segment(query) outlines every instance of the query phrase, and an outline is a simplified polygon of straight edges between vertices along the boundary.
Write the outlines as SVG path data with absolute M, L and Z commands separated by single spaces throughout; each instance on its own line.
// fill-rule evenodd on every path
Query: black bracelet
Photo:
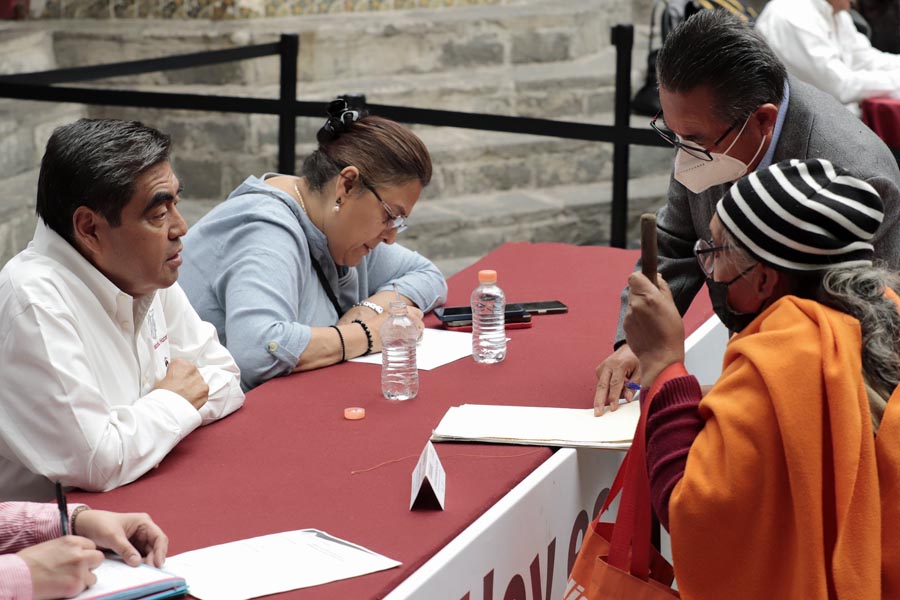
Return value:
M 364 355 L 370 355 L 373 349 L 373 338 L 370 330 L 366 324 L 362 320 L 358 319 L 355 319 L 351 321 L 354 323 L 358 323 L 363 329 L 367 339 L 367 347 L 366 351 Z
M 329 326 L 334 329 L 338 334 L 340 340 L 341 348 L 341 358 L 340 362 L 345 362 L 346 358 L 346 352 L 344 339 L 341 330 L 335 325 Z

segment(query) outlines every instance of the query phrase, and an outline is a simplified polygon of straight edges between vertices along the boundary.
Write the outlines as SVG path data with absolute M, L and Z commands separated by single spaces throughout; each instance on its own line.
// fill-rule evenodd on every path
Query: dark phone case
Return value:
M 457 310 L 461 308 L 470 308 L 468 307 L 437 307 L 434 311 L 436 317 L 444 323 L 452 322 L 471 321 L 472 319 L 471 310 L 458 314 L 447 316 L 444 310 Z M 505 314 L 505 319 L 510 321 L 521 320 L 530 315 L 519 303 L 510 303 L 506 305 Z
M 462 322 L 468 324 L 462 324 L 458 322 L 443 323 L 444 328 L 451 331 L 472 332 L 472 327 L 471 322 Z M 534 323 L 530 320 L 517 322 L 509 322 L 505 323 L 505 329 L 520 329 L 531 328 Z
M 552 301 L 524 302 L 519 302 L 515 304 L 521 304 L 527 312 L 534 315 L 553 314 L 560 314 L 568 312 L 568 307 L 560 301 L 556 300 Z M 547 306 L 551 302 L 555 304 Z
M 526 312 L 520 315 L 512 315 L 505 318 L 505 325 L 516 324 L 528 324 L 532 322 L 532 315 Z M 472 323 L 471 319 L 461 320 L 443 321 L 443 324 L 448 328 L 472 327 Z

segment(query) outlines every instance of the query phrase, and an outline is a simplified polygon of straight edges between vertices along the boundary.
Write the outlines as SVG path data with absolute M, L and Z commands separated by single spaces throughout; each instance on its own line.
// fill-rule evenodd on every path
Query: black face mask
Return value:
M 707 276 L 706 283 L 714 312 L 728 329 L 732 333 L 737 333 L 741 331 L 755 319 L 760 314 L 759 310 L 748 313 L 743 313 L 735 312 L 729 305 L 727 299 L 728 290 L 731 285 L 741 277 L 753 269 L 757 265 L 753 265 L 740 273 L 728 281 L 715 281 Z

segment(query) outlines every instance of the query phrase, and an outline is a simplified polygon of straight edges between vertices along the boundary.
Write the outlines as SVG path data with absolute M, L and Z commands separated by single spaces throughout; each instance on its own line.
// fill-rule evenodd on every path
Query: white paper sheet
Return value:
M 257 537 L 191 551 L 167 558 L 165 569 L 186 579 L 191 595 L 202 600 L 243 600 L 301 588 L 310 587 L 396 567 L 401 563 L 315 529 L 305 529 Z
M 575 409 L 544 407 L 522 407 L 467 404 L 449 409 L 431 436 L 431 441 L 477 441 L 510 444 L 539 445 L 566 447 L 587 447 L 621 449 L 630 447 L 640 414 L 639 402 L 620 404 L 615 412 L 608 411 L 598 418 L 593 415 L 593 409 Z
M 419 370 L 431 370 L 472 354 L 472 333 L 425 328 L 423 338 L 417 345 L 417 366 Z M 381 353 L 351 359 L 352 362 L 357 362 L 381 365 L 382 361 Z

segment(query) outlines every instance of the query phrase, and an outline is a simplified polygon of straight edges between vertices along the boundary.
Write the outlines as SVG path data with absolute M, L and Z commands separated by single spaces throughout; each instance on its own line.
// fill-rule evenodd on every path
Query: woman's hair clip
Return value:
M 332 141 L 347 131 L 353 122 L 357 121 L 368 114 L 365 105 L 365 96 L 351 96 L 343 95 L 330 102 L 327 107 L 328 119 L 321 129 L 317 132 L 317 140 L 321 145 Z

